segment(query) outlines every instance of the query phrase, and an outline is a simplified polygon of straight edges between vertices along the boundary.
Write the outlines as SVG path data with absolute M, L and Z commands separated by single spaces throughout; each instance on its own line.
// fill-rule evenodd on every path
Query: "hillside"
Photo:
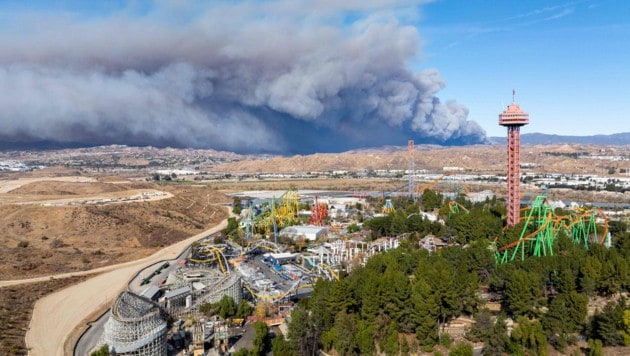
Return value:
M 316 154 L 304 156 L 300 155 L 289 157 L 277 157 L 260 160 L 246 160 L 219 165 L 212 167 L 211 171 L 260 173 L 265 172 L 311 172 L 341 170 L 380 169 L 407 169 L 407 155 L 406 148 L 395 150 L 387 148 L 383 150 L 373 149 L 333 154 Z M 430 151 L 416 151 L 414 160 L 417 169 L 441 170 L 445 166 L 465 165 L 477 167 L 484 165 L 495 169 L 499 168 L 500 160 L 487 161 L 487 157 L 492 156 L 495 149 L 491 146 L 471 146 L 467 149 L 437 146 Z
M 630 145 L 630 132 L 607 135 L 573 136 L 537 133 L 525 133 L 521 134 L 521 144 L 544 145 L 567 144 L 605 145 Z M 504 144 L 506 141 L 506 137 L 490 137 L 491 142 L 498 144 Z
M 266 172 L 281 173 L 312 172 L 343 170 L 379 169 L 406 170 L 408 166 L 408 155 L 406 147 L 358 150 L 336 154 L 315 154 L 306 156 L 278 157 L 262 159 L 252 159 L 218 165 L 208 169 L 217 172 L 244 173 L 262 173 Z M 614 157 L 630 157 L 630 146 L 620 146 L 616 147 L 574 144 L 556 144 L 554 145 L 522 145 L 521 150 L 521 162 L 530 164 L 532 172 L 605 175 L 610 167 L 623 168 L 624 160 L 613 160 Z M 477 145 L 463 147 L 419 146 L 414 153 L 415 170 L 426 170 L 432 172 L 441 172 L 444 167 L 459 167 L 468 172 L 504 173 L 507 159 L 506 147 L 502 145 Z
M 169 193 L 170 198 L 152 201 L 136 201 L 108 204 L 70 203 L 59 206 L 45 206 L 41 204 L 0 204 L 0 225 L 3 231 L 0 242 L 5 248 L 0 251 L 0 279 L 9 279 L 89 269 L 139 258 L 148 255 L 160 247 L 198 233 L 226 218 L 226 211 L 214 204 L 230 201 L 224 195 L 204 186 L 180 186 L 158 185 L 144 182 L 92 183 L 52 183 L 43 181 L 25 185 L 7 193 L 0 194 L 0 198 L 20 196 L 29 197 L 40 195 L 49 199 L 114 194 L 148 188 Z

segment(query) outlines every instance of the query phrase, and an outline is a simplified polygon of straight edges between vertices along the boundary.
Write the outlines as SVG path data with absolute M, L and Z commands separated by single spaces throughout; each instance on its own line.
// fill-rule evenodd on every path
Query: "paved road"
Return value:
M 94 348 L 98 342 L 102 334 L 105 323 L 109 320 L 109 308 L 108 311 L 101 317 L 92 323 L 91 324 L 91 328 L 81 337 L 77 343 L 75 356 L 80 356 L 89 355 L 90 350 Z
M 167 247 L 148 257 L 139 260 L 102 268 L 82 273 L 72 273 L 66 275 L 76 275 L 100 272 L 104 273 L 77 284 L 51 294 L 37 301 L 34 308 L 30 325 L 26 335 L 26 346 L 30 350 L 29 354 L 35 356 L 64 355 L 64 346 L 71 335 L 87 321 L 90 315 L 110 304 L 119 293 L 127 288 L 127 283 L 138 271 L 159 261 L 164 260 L 176 259 L 181 252 L 193 242 L 227 227 L 227 218 L 218 225 L 210 229 L 178 243 Z M 24 280 L 20 283 L 36 282 L 49 277 L 43 277 L 30 280 Z M 7 281 L 11 285 L 18 281 Z

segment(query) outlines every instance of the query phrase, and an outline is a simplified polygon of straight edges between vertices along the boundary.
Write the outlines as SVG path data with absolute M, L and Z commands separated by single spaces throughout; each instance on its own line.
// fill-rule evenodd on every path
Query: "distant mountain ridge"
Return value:
M 521 135 L 521 144 L 582 144 L 605 145 L 630 145 L 630 132 L 607 135 L 574 136 L 537 133 L 526 133 Z M 506 143 L 506 137 L 489 137 L 490 141 L 495 144 L 501 144 Z
M 521 135 L 521 143 L 534 145 L 545 144 L 551 145 L 558 144 L 581 144 L 604 145 L 630 145 L 630 132 L 607 135 L 573 136 L 537 133 L 526 133 Z M 104 145 L 76 142 L 58 142 L 49 140 L 33 141 L 18 141 L 8 140 L 0 134 L 0 152 L 7 151 L 24 150 L 45 151 L 50 150 L 73 149 L 97 147 L 106 147 L 109 145 Z M 354 154 L 387 153 L 392 153 L 408 150 L 406 145 L 397 146 L 389 145 L 366 147 L 336 152 L 327 152 L 325 153 L 339 154 L 343 153 Z M 445 149 L 458 146 L 442 145 L 416 142 L 415 150 L 420 151 L 424 151 L 440 149 Z M 486 143 L 478 143 L 471 145 L 458 145 L 459 147 L 470 146 L 482 146 L 485 144 L 506 144 L 506 137 L 500 137 L 494 136 L 488 138 Z M 280 154 L 256 153 L 240 155 L 249 157 L 259 156 L 263 158 L 267 158 L 277 156 L 289 156 L 290 154 Z M 231 153 L 239 155 L 235 153 L 227 151 L 215 150 L 211 148 L 201 149 L 198 150 L 204 150 L 215 151 L 218 153 Z M 122 145 L 129 147 L 150 147 L 152 146 L 132 145 Z M 157 149 L 166 148 L 172 148 L 169 146 L 164 147 L 156 147 Z M 176 149 L 187 149 L 183 147 L 173 147 Z

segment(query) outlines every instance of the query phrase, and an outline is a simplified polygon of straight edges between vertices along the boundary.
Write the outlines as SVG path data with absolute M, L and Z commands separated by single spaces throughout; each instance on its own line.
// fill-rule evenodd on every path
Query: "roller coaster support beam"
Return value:
M 274 242 L 277 246 L 277 224 L 275 216 L 276 205 L 275 195 L 272 199 L 272 204 L 271 211 L 273 224 Z

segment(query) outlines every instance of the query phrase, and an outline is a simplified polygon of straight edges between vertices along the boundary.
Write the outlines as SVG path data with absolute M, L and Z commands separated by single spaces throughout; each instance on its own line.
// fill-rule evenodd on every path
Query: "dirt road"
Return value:
M 64 356 L 64 345 L 68 338 L 76 327 L 85 322 L 89 315 L 111 302 L 119 292 L 125 289 L 130 278 L 141 269 L 162 260 L 174 259 L 191 243 L 210 234 L 219 231 L 227 226 L 227 218 L 218 225 L 212 228 L 178 243 L 167 247 L 146 258 L 121 264 L 88 271 L 64 274 L 68 276 L 104 272 L 99 275 L 80 283 L 49 295 L 39 300 L 35 305 L 30 325 L 26 335 L 26 346 L 30 350 L 29 355 L 39 356 L 52 355 Z M 0 287 L 23 283 L 37 282 L 52 277 L 41 277 L 27 280 L 6 281 L 0 282 Z M 53 276 L 58 279 L 64 275 Z
M 0 193 L 6 193 L 10 191 L 21 187 L 25 185 L 37 182 L 46 181 L 68 182 L 75 183 L 97 182 L 96 178 L 90 177 L 72 176 L 70 177 L 49 177 L 27 178 L 22 178 L 11 180 L 4 181 L 0 181 Z
M 153 201 L 174 197 L 171 193 L 159 190 L 146 188 L 142 189 L 135 188 L 119 191 L 100 191 L 99 186 L 95 186 L 94 191 L 84 191 L 68 196 L 67 192 L 60 192 L 65 194 L 59 195 L 59 192 L 51 191 L 41 187 L 34 188 L 34 192 L 12 192 L 22 187 L 35 183 L 97 183 L 102 184 L 96 178 L 88 177 L 43 177 L 39 178 L 22 178 L 4 181 L 0 179 L 0 204 L 16 204 L 20 205 L 33 204 L 48 206 L 102 205 Z M 105 183 L 108 184 L 127 184 L 131 181 L 117 181 Z

